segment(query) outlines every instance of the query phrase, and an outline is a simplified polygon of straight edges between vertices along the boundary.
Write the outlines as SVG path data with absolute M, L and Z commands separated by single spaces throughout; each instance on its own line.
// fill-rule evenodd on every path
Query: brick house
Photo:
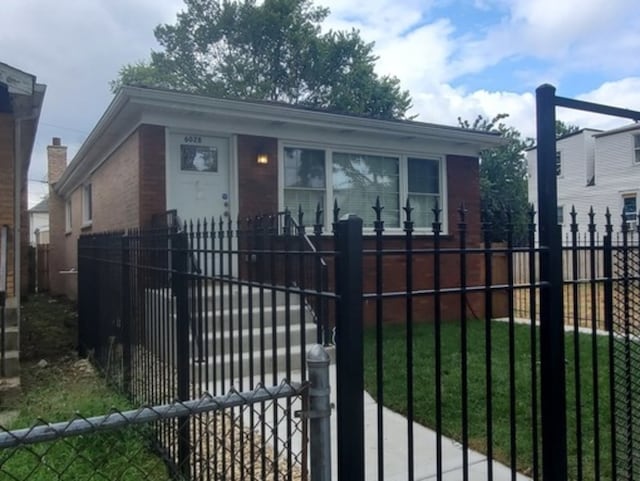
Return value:
M 7 377 L 15 377 L 18 372 L 18 334 L 20 315 L 20 296 L 25 293 L 28 285 L 27 252 L 29 241 L 29 227 L 27 187 L 27 174 L 46 86 L 36 83 L 36 77 L 0 62 L 0 299 L 7 326 L 6 335 L 6 350 L 4 370 Z
M 335 198 L 344 212 L 356 213 L 364 219 L 365 235 L 373 234 L 373 203 L 377 194 L 382 198 L 387 238 L 391 244 L 402 234 L 402 207 L 408 196 L 413 204 L 419 246 L 431 242 L 432 207 L 438 202 L 443 209 L 444 242 L 454 246 L 458 219 L 457 208 L 463 201 L 469 212 L 469 243 L 477 246 L 481 239 L 478 151 L 500 144 L 500 138 L 493 134 L 413 121 L 386 121 L 300 108 L 276 103 L 219 99 L 165 90 L 125 87 L 119 91 L 72 161 L 66 167 L 66 149 L 57 138 L 48 149 L 51 190 L 50 203 L 51 289 L 75 298 L 76 292 L 77 239 L 79 234 L 148 225 L 153 215 L 174 208 L 182 219 L 228 216 L 233 219 L 303 207 L 309 220 L 318 202 L 323 205 L 327 227 Z M 478 263 L 469 268 L 479 280 L 483 270 Z M 449 273 L 448 284 L 457 282 Z M 388 268 L 393 277 L 394 266 Z

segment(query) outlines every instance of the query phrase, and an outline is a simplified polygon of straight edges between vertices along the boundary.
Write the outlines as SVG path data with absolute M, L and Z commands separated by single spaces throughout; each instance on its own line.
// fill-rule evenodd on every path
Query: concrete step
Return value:
M 18 377 L 20 373 L 19 352 L 16 350 L 9 350 L 5 352 L 4 366 L 4 377 L 9 378 Z M 0 363 L 2 362 L 0 359 Z
M 270 306 L 261 308 L 257 306 L 250 309 L 247 307 L 229 309 L 203 312 L 201 316 L 196 317 L 195 321 L 199 324 L 206 326 L 206 330 L 210 331 L 215 328 L 218 331 L 233 329 L 241 324 L 244 327 L 249 326 L 251 320 L 255 330 L 262 326 L 269 327 L 274 325 L 279 326 L 286 325 L 287 321 L 291 325 L 300 325 L 303 316 L 300 304 L 291 304 L 287 310 L 287 306 L 277 306 L 274 308 Z M 304 323 L 312 323 L 314 319 L 312 312 L 308 307 L 305 307 L 304 318 Z
M 274 336 L 276 348 L 286 346 L 287 334 L 287 328 L 284 324 L 275 327 L 255 328 L 251 331 L 246 327 L 241 330 L 225 330 L 221 332 L 209 332 L 203 333 L 203 346 L 198 346 L 196 338 L 191 333 L 190 344 L 194 350 L 194 355 L 200 354 L 199 348 L 208 355 L 218 354 L 223 350 L 228 353 L 232 348 L 236 352 L 248 352 L 252 346 L 254 351 L 260 350 L 262 346 L 269 351 L 274 345 Z M 292 324 L 289 329 L 290 345 L 299 346 L 302 342 L 302 332 L 304 332 L 304 339 L 306 344 L 315 343 L 317 330 L 315 323 L 307 323 L 302 331 L 300 324 Z M 264 336 L 264 344 L 260 344 L 262 336 Z
M 300 304 L 300 294 L 288 293 L 276 289 L 242 286 L 209 286 L 200 290 L 194 289 L 189 289 L 189 302 L 194 305 L 202 305 L 202 309 L 216 310 L 225 309 L 230 306 L 234 308 L 240 305 L 244 307 L 248 305 L 269 307 L 273 305 L 280 306 L 285 305 L 288 296 L 290 304 Z M 149 306 L 154 306 L 158 309 L 162 308 L 169 310 L 174 307 L 175 297 L 170 289 L 155 290 L 150 288 L 147 292 L 147 301 Z
M 228 353 L 223 356 L 200 358 L 203 362 L 195 362 L 196 357 L 192 360 L 194 368 L 204 380 L 208 373 L 206 380 L 210 383 L 225 385 L 227 389 L 233 385 L 237 385 L 241 377 L 249 376 L 250 369 L 253 365 L 254 377 L 258 379 L 263 368 L 267 378 L 271 379 L 274 373 L 285 373 L 287 369 L 287 351 L 285 347 L 281 347 L 275 350 L 266 348 L 263 356 L 258 352 L 253 353 L 245 352 L 240 356 L 238 352 L 234 352 L 233 358 Z M 306 355 L 298 345 L 291 347 L 289 351 L 290 361 L 289 367 L 293 371 L 300 369 Z
M 17 310 L 14 308 L 5 307 L 4 310 L 4 318 L 5 326 L 8 327 L 17 327 L 18 323 L 17 316 Z M 0 317 L 2 315 L 1 311 L 0 313 Z
M 18 350 L 19 344 L 19 329 L 17 326 L 5 327 L 5 349 L 8 351 L 14 350 Z

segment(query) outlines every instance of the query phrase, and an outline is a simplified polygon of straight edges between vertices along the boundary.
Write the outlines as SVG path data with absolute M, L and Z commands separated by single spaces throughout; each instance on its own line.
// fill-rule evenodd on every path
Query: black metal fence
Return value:
M 80 342 L 113 381 L 135 400 L 158 404 L 174 399 L 192 399 L 206 391 L 215 395 L 232 386 L 276 385 L 280 378 L 305 382 L 304 352 L 307 338 L 329 344 L 332 324 L 336 326 L 338 479 L 443 478 L 454 474 L 461 479 L 542 479 L 545 419 L 541 415 L 543 397 L 540 364 L 548 353 L 541 347 L 540 298 L 551 285 L 540 279 L 539 263 L 547 248 L 539 246 L 535 212 L 530 213 L 527 244 L 515 246 L 511 235 L 516 226 L 507 226 L 505 243 L 492 243 L 492 226 L 481 221 L 481 214 L 461 207 L 449 215 L 450 232 L 442 232 L 443 211 L 436 207 L 431 232 L 415 231 L 411 205 L 405 205 L 402 235 L 386 231 L 378 203 L 376 220 L 369 230 L 358 217 L 334 215 L 333 233 L 327 235 L 317 221 L 312 236 L 307 236 L 301 213 L 294 222 L 289 211 L 244 222 L 196 222 L 157 230 L 84 236 L 79 244 Z M 563 330 L 567 452 L 568 479 L 634 479 L 638 466 L 637 376 L 640 232 L 593 215 L 588 226 L 573 225 L 563 256 Z M 275 452 L 292 447 L 296 424 L 290 399 L 280 414 L 253 411 L 249 416 L 232 416 L 240 425 L 238 432 L 224 418 L 218 421 L 226 437 L 253 431 L 259 439 L 269 439 Z M 177 446 L 176 459 L 195 461 L 192 442 L 207 436 L 185 422 L 157 424 L 154 437 L 162 446 Z M 404 434 L 398 435 L 397 425 L 386 430 L 390 417 L 385 406 L 405 415 Z M 362 395 L 365 388 L 376 401 L 375 416 L 366 419 Z M 292 476 L 296 451 L 288 451 L 282 476 Z M 255 422 L 269 418 L 273 432 Z M 450 438 L 461 444 L 452 451 Z M 431 428 L 431 435 L 413 421 Z M 365 452 L 374 453 L 375 459 L 365 459 Z M 241 444 L 254 444 L 245 436 Z
M 434 209 L 435 222 L 428 237 L 414 230 L 411 205 L 406 205 L 403 237 L 387 236 L 378 205 L 373 207 L 379 216 L 367 236 L 356 220 L 344 221 L 351 248 L 341 249 L 337 263 L 350 265 L 349 284 L 361 292 L 352 292 L 350 299 L 363 299 L 364 317 L 352 309 L 350 317 L 337 316 L 339 478 L 344 479 L 385 479 L 398 475 L 411 479 L 442 479 L 455 473 L 461 479 L 515 479 L 518 475 L 540 480 L 545 469 L 542 454 L 545 444 L 553 443 L 543 436 L 542 402 L 545 395 L 541 381 L 540 365 L 549 354 L 540 345 L 540 296 L 554 286 L 540 279 L 538 261 L 548 249 L 538 245 L 534 211 L 530 213 L 527 245 L 514 246 L 511 235 L 515 226 L 507 226 L 505 243 L 492 244 L 491 225 L 478 223 L 481 214 L 459 207 L 456 229 L 443 234 L 440 209 Z M 564 316 L 558 317 L 565 354 L 561 367 L 566 383 L 566 408 L 558 406 L 566 417 L 567 463 L 568 479 L 635 479 L 638 475 L 638 401 L 640 397 L 640 379 L 637 374 L 640 279 L 639 273 L 640 233 L 623 222 L 614 226 L 610 213 L 598 220 L 593 214 L 589 225 L 578 226 L 573 215 L 572 234 L 564 248 L 564 281 L 559 287 Z M 376 400 L 375 446 L 368 446 L 353 419 L 365 417 L 361 400 L 354 392 L 361 381 Z M 385 405 L 407 416 L 406 431 L 401 440 L 386 431 Z M 432 446 L 414 421 L 427 425 L 435 431 Z M 451 454 L 449 437 L 461 443 L 461 450 Z M 340 383 L 340 370 L 349 370 L 346 387 Z M 400 445 L 406 458 L 402 464 L 395 459 Z M 354 319 L 364 319 L 364 336 L 359 331 Z M 376 459 L 364 461 L 364 452 L 377 452 Z M 337 245 L 344 241 L 337 233 Z
M 134 404 L 159 405 L 173 400 L 186 401 L 196 399 L 204 393 L 219 395 L 232 388 L 243 391 L 255 386 L 277 386 L 282 379 L 304 383 L 307 378 L 305 359 L 307 340 L 325 342 L 325 336 L 330 335 L 326 315 L 336 295 L 327 290 L 327 266 L 309 241 L 303 225 L 277 215 L 239 224 L 224 219 L 176 224 L 174 212 L 154 229 L 84 235 L 79 240 L 79 346 L 81 351 L 92 358 L 110 382 L 129 396 Z M 212 421 L 223 435 L 212 438 L 215 452 L 220 438 L 241 436 L 243 445 L 266 441 L 274 452 L 285 452 L 284 466 L 291 468 L 305 448 L 306 433 L 295 427 L 301 424 L 294 415 L 299 409 L 300 396 L 291 396 L 284 410 L 273 410 L 261 403 L 262 411 L 251 411 L 249 418 L 233 414 Z M 179 466 L 196 466 L 198 449 L 194 452 L 193 443 L 206 443 L 209 435 L 202 431 L 203 424 L 190 425 L 185 420 L 155 425 L 154 437 L 160 446 L 175 448 Z M 258 432 L 247 438 L 245 428 L 258 426 Z M 286 469 L 281 479 L 291 479 L 296 470 Z M 237 420 L 237 431 L 229 420 Z

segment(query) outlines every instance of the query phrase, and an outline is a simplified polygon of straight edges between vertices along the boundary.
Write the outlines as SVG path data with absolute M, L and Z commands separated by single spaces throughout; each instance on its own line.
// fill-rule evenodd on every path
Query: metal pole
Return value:
M 319 344 L 315 344 L 307 351 L 307 363 L 310 386 L 309 392 L 310 456 L 310 472 L 312 481 L 331 481 L 331 442 L 330 419 L 331 412 L 330 393 L 329 371 L 330 357 L 324 348 Z
M 364 433 L 364 414 L 363 307 L 362 288 L 363 280 L 363 262 L 362 219 L 354 215 L 347 215 L 337 223 L 336 236 L 337 257 L 335 274 L 337 298 L 336 339 L 337 405 L 338 481 L 365 481 Z
M 188 282 L 188 239 L 186 233 L 177 233 L 172 236 L 173 240 L 171 249 L 173 269 L 172 274 L 174 278 L 174 291 L 176 302 L 176 346 L 177 360 L 176 364 L 177 376 L 177 395 L 179 401 L 187 401 L 189 397 L 189 360 L 190 356 L 189 349 L 189 315 Z M 191 452 L 189 422 L 189 416 L 179 417 L 178 438 L 178 469 L 186 480 L 190 480 L 190 458 Z
M 545 84 L 536 89 L 537 152 L 538 194 L 541 256 L 540 263 L 540 279 L 543 284 L 540 294 L 540 342 L 541 364 L 541 400 L 543 481 L 557 481 L 567 479 L 566 410 L 563 297 L 562 252 L 561 230 L 557 222 L 557 180 L 556 175 L 555 100 L 555 87 Z

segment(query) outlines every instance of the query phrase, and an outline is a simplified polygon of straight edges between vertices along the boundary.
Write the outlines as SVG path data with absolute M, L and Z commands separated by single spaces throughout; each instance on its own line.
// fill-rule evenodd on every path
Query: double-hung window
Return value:
M 362 217 L 365 228 L 372 228 L 377 215 L 373 208 L 378 197 L 382 207 L 381 217 L 387 230 L 401 228 L 406 217 L 402 209 L 408 198 L 413 209 L 412 218 L 415 229 L 431 229 L 434 219 L 434 209 L 437 205 L 443 209 L 443 161 L 437 158 L 425 158 L 389 153 L 380 154 L 334 149 L 299 148 L 286 146 L 283 150 L 283 206 L 295 214 L 300 205 L 305 213 L 304 219 L 307 226 L 315 221 L 315 213 L 318 203 L 325 214 L 321 222 L 331 222 L 331 211 L 336 200 L 341 214 L 352 213 Z M 447 218 L 443 213 L 441 221 Z
M 635 222 L 637 217 L 637 198 L 635 194 L 627 194 L 623 196 L 623 214 L 625 222 Z
M 355 213 L 362 217 L 365 226 L 372 226 L 376 216 L 375 212 L 372 207 L 378 197 L 383 208 L 382 219 L 387 227 L 400 227 L 399 170 L 399 158 L 393 157 L 350 153 L 334 152 L 332 160 L 333 170 L 333 196 L 343 213 Z
M 326 192 L 325 157 L 325 151 L 316 149 L 290 148 L 286 147 L 284 151 L 284 206 L 290 210 L 295 216 L 300 206 L 305 214 L 305 223 L 315 222 L 315 214 L 318 204 L 323 211 Z
M 70 199 L 65 202 L 65 232 L 68 233 L 72 231 L 72 225 L 73 227 L 72 218 L 72 204 L 71 199 Z
M 92 224 L 92 188 L 91 184 L 87 184 L 83 186 L 82 195 L 82 220 L 84 226 Z
M 441 180 L 440 169 L 440 161 L 432 159 L 422 159 L 409 157 L 407 161 L 408 193 L 410 204 L 413 208 L 412 217 L 414 224 L 418 227 L 431 227 L 435 219 L 434 208 L 442 208 L 442 202 L 440 198 L 440 184 Z M 440 222 L 442 222 L 442 216 L 440 216 Z
M 634 155 L 634 161 L 636 164 L 640 164 L 640 134 L 635 134 L 634 136 L 633 134 Z

